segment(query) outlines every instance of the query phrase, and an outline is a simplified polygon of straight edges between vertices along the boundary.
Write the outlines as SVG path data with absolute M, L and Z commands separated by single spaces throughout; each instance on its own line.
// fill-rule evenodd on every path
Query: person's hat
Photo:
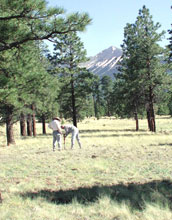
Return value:
M 60 121 L 62 120 L 58 117 L 54 117 L 53 120 L 57 120 Z

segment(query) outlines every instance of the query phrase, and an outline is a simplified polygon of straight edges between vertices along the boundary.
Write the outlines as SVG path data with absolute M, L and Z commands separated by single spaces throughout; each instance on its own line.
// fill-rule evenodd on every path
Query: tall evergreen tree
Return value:
M 77 126 L 77 122 L 81 115 L 81 111 L 83 112 L 83 108 L 89 95 L 91 91 L 92 74 L 84 68 L 80 67 L 80 63 L 87 61 L 86 55 L 86 51 L 83 44 L 75 31 L 58 37 L 57 41 L 54 48 L 54 56 L 50 57 L 52 62 L 56 68 L 56 70 L 59 74 L 59 76 L 61 83 L 61 92 L 59 98 L 60 106 L 60 110 L 62 115 L 67 117 L 71 117 L 75 126 Z
M 139 128 L 138 119 L 138 114 L 141 113 L 142 107 L 145 103 L 144 102 L 144 82 L 141 76 L 140 77 L 141 73 L 139 70 L 142 68 L 142 64 L 140 56 L 138 56 L 140 47 L 139 46 L 139 39 L 137 39 L 136 28 L 136 26 L 132 24 L 127 24 L 124 30 L 124 40 L 122 46 L 123 53 L 120 67 L 119 68 L 119 72 L 116 77 L 117 81 L 115 83 L 115 91 L 118 95 L 117 96 L 117 101 L 118 99 L 120 103 L 122 99 L 123 104 L 121 105 L 121 110 L 122 112 L 118 115 L 122 116 L 129 117 L 133 116 L 136 120 L 136 130 L 140 129 Z M 116 108 L 119 110 L 120 108 Z
M 164 32 L 158 33 L 158 29 L 161 27 L 159 23 L 154 24 L 154 23 L 148 9 L 144 6 L 139 12 L 139 14 L 136 20 L 135 24 L 127 24 L 124 34 L 124 42 L 122 46 L 123 50 L 123 54 L 122 67 L 121 77 L 124 81 L 129 90 L 128 95 L 129 101 L 133 100 L 131 106 L 135 107 L 142 106 L 144 100 L 146 108 L 148 119 L 148 123 L 150 131 L 156 131 L 154 105 L 157 100 L 159 94 L 158 91 L 163 83 L 167 75 L 166 72 L 167 68 L 165 63 L 161 62 L 163 57 L 164 49 L 159 46 L 158 42 L 161 41 Z
M 142 58 L 142 62 L 144 67 L 142 69 L 144 76 L 145 82 L 144 86 L 145 92 L 145 98 L 147 109 L 149 127 L 151 131 L 155 132 L 156 130 L 155 118 L 154 105 L 155 102 L 158 97 L 158 93 L 156 92 L 162 87 L 160 87 L 163 83 L 166 76 L 167 67 L 164 63 L 160 62 L 162 61 L 162 57 L 164 53 L 164 49 L 159 46 L 158 42 L 162 40 L 162 36 L 163 37 L 165 32 L 158 33 L 158 29 L 160 28 L 160 24 L 158 23 L 154 24 L 154 23 L 148 9 L 144 6 L 142 10 L 139 11 L 139 15 L 137 19 L 136 24 L 138 31 L 138 35 L 140 39 L 141 45 L 140 57 Z

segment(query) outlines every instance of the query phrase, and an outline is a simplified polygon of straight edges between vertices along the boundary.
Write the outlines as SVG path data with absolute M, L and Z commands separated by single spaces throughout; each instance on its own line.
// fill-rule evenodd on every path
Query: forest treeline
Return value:
M 91 20 L 87 13 L 74 13 L 67 16 L 62 8 L 48 8 L 45 0 L 15 0 L 11 1 L 5 0 L 1 0 L 0 8 L 0 108 L 1 124 L 6 124 L 6 129 L 7 145 L 14 144 L 15 140 L 13 130 L 13 124 L 20 120 L 21 136 L 36 136 L 36 120 L 42 121 L 42 132 L 46 135 L 46 128 L 45 123 L 54 116 L 59 116 L 66 119 L 71 119 L 76 127 L 78 121 L 88 117 L 94 116 L 98 119 L 102 116 L 112 116 L 124 118 L 134 117 L 136 120 L 136 130 L 139 130 L 138 118 L 143 117 L 147 117 L 149 130 L 156 132 L 155 114 L 172 114 L 171 68 L 172 38 L 169 39 L 169 44 L 163 49 L 159 43 L 164 37 L 165 31 L 159 32 L 160 24 L 154 23 L 149 11 L 144 5 L 139 11 L 135 23 L 131 24 L 128 23 L 124 29 L 124 38 L 122 46 L 123 54 L 121 58 L 118 73 L 114 75 L 114 79 L 107 76 L 99 77 L 80 65 L 88 60 L 84 46 L 79 37 L 78 33 L 84 30 L 90 24 Z M 53 43 L 53 52 L 49 51 L 45 43 L 45 39 Z M 169 30 L 169 34 L 172 35 L 172 30 Z

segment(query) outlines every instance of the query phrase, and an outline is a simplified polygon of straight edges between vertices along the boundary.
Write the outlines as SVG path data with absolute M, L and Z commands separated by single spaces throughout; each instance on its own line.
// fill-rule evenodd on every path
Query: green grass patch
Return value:
M 52 136 L 51 131 L 47 128 L 48 135 L 41 135 L 41 125 L 37 123 L 37 131 L 38 135 L 36 138 L 32 137 L 21 138 L 19 134 L 19 124 L 15 124 L 16 145 L 7 147 L 5 141 L 5 127 L 0 127 L 0 191 L 2 198 L 0 205 L 0 220 L 69 220 L 158 220 L 172 220 L 172 214 L 172 125 L 172 119 L 168 117 L 158 117 L 156 121 L 157 123 L 157 133 L 152 133 L 147 130 L 147 120 L 140 120 L 140 131 L 136 132 L 134 120 L 104 118 L 99 120 L 87 119 L 78 124 L 80 131 L 80 137 L 83 147 L 81 150 L 76 142 L 74 150 L 70 150 L 70 136 L 66 141 L 66 150 L 52 152 Z

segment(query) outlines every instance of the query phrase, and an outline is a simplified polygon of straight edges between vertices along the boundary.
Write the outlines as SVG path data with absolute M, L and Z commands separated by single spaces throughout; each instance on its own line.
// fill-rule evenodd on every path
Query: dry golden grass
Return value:
M 16 146 L 6 147 L 5 131 L 5 127 L 0 127 L 0 190 L 2 197 L 2 202 L 0 205 L 0 220 L 22 220 L 26 219 L 33 220 L 122 220 L 172 220 L 172 214 L 172 119 L 169 117 L 158 117 L 156 121 L 157 123 L 157 133 L 152 133 L 147 130 L 147 120 L 140 120 L 140 131 L 136 132 L 134 120 L 124 119 L 105 118 L 98 120 L 90 119 L 86 119 L 78 124 L 83 148 L 80 150 L 76 142 L 74 150 L 70 150 L 70 138 L 67 137 L 66 150 L 52 152 L 52 138 L 51 131 L 47 128 L 47 135 L 41 135 L 41 125 L 37 123 L 37 138 L 31 137 L 21 138 L 19 134 L 19 124 L 15 125 Z

